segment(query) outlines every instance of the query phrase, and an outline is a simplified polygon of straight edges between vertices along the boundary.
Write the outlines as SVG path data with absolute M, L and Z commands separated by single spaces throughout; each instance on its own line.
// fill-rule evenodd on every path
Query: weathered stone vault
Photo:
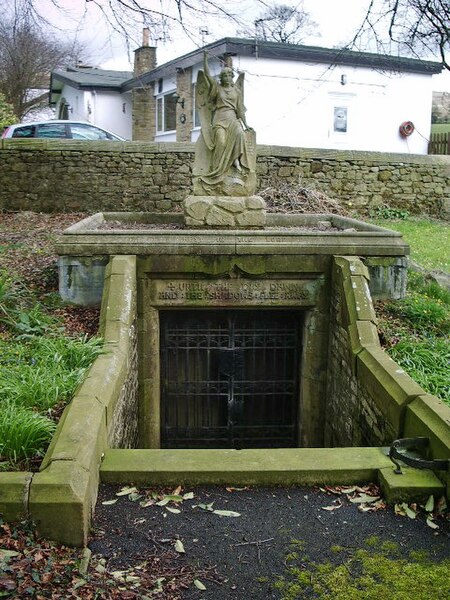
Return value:
M 359 222 L 328 215 L 272 218 L 264 231 L 194 231 L 182 228 L 181 217 L 115 214 L 99 214 L 66 230 L 59 243 L 61 292 L 64 298 L 81 303 L 102 302 L 101 330 L 105 340 L 105 353 L 97 358 L 72 402 L 65 410 L 39 473 L 0 473 L 0 509 L 8 519 L 25 516 L 34 520 L 40 534 L 75 546 L 86 543 L 99 481 L 150 484 L 210 483 L 247 484 L 346 484 L 378 481 L 391 502 L 442 493 L 449 484 L 448 470 L 436 473 L 405 468 L 405 476 L 395 475 L 385 447 L 399 437 L 425 436 L 429 439 L 428 458 L 450 459 L 450 409 L 435 397 L 428 395 L 381 350 L 371 296 L 399 297 L 404 292 L 407 248 L 400 235 Z M 294 390 L 296 447 L 262 447 L 247 449 L 166 449 L 162 447 L 161 323 L 167 314 L 184 314 L 232 312 L 261 313 L 269 321 L 271 315 L 295 315 L 300 335 L 297 386 Z M 317 221 L 330 221 L 326 231 L 321 231 Z M 111 221 L 121 220 L 122 227 L 111 229 Z M 126 222 L 140 220 L 140 227 Z

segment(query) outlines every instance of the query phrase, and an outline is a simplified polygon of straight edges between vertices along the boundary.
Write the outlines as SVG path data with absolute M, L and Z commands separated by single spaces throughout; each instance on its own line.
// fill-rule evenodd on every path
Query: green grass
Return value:
M 435 283 L 416 273 L 409 273 L 408 290 L 405 298 L 398 301 L 380 304 L 380 315 L 379 328 L 388 353 L 403 369 L 429 393 L 434 394 L 450 405 L 450 292 L 440 287 Z
M 26 339 L 17 339 L 13 342 L 0 339 L 0 405 L 7 402 L 41 411 L 48 411 L 59 403 L 68 401 L 83 378 L 88 367 L 101 350 L 101 341 L 97 338 L 92 338 L 88 341 L 84 338 L 73 339 L 59 335 L 48 337 L 30 336 Z
M 450 132 L 450 123 L 435 123 L 431 125 L 431 133 L 443 133 Z
M 0 456 L 4 459 L 0 466 L 6 470 L 10 468 L 13 464 L 43 456 L 54 432 L 56 425 L 51 419 L 28 408 L 13 403 L 0 401 L 0 405 L 2 413 L 0 419 Z
M 422 218 L 409 217 L 402 219 L 375 219 L 376 224 L 386 228 L 401 232 L 405 240 L 411 246 L 411 258 L 424 267 L 431 269 L 438 269 L 450 272 L 450 225 L 442 221 L 433 220 Z
M 428 341 L 420 342 L 413 340 L 405 340 L 401 341 L 389 351 L 390 356 L 415 380 L 428 392 L 439 397 L 450 405 L 450 378 L 449 374 L 450 366 L 450 344 L 448 340 L 442 339 L 431 339 Z
M 101 351 L 102 343 L 100 339 L 83 337 L 73 338 L 64 335 L 62 323 L 48 311 L 55 303 L 54 297 L 49 296 L 49 307 L 36 299 L 35 294 L 19 282 L 12 279 L 3 272 L 0 276 L 0 323 L 2 327 L 0 338 L 0 470 L 20 468 L 28 461 L 34 461 L 44 454 L 55 428 L 55 419 L 65 403 L 69 402 L 91 363 Z

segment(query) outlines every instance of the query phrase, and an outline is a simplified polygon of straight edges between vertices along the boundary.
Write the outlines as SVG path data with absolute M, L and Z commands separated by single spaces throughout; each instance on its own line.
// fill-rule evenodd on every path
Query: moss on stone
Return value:
M 289 551 L 286 572 L 275 580 L 273 587 L 281 593 L 283 600 L 297 600 L 301 598 L 316 598 L 320 600 L 383 600 L 387 599 L 404 600 L 439 600 L 450 596 L 450 560 L 446 559 L 439 562 L 430 559 L 427 553 L 411 553 L 406 557 L 401 555 L 401 548 L 394 542 L 388 541 L 382 542 L 374 535 L 360 548 L 348 550 L 344 552 L 334 552 L 333 562 L 315 563 L 310 559 L 302 557 L 301 561 Z

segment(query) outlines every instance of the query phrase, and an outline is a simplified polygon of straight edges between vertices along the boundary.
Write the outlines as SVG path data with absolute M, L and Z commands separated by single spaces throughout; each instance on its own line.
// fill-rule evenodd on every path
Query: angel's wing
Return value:
M 244 79 L 245 75 L 242 71 L 238 77 L 235 83 L 235 87 L 239 90 L 239 99 L 237 108 L 237 112 L 238 118 L 242 120 L 245 124 L 245 116 L 244 95 Z
M 209 100 L 209 93 L 210 85 L 203 71 L 199 71 L 198 73 L 196 85 L 195 98 L 196 108 L 200 117 L 201 129 L 201 133 L 209 150 L 213 150 L 212 129 L 212 112 Z
M 235 83 L 235 84 L 238 88 L 239 89 L 243 99 L 244 97 L 244 82 L 245 74 L 246 73 L 242 72 L 240 73 L 239 73 L 238 77 Z

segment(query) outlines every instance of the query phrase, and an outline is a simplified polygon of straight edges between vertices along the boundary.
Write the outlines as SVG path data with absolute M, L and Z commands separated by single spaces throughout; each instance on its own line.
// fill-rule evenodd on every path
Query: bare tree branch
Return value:
M 250 37 L 255 37 L 267 41 L 274 41 L 282 43 L 301 43 L 307 36 L 315 34 L 317 26 L 303 6 L 301 0 L 295 8 L 284 4 L 265 5 L 265 9 L 254 22 L 255 30 L 244 29 L 242 33 Z
M 433 55 L 437 55 L 444 68 L 450 70 L 450 4 L 448 0 L 371 0 L 363 20 L 348 47 L 365 47 L 371 49 L 375 43 L 378 50 L 396 51 L 419 57 L 429 58 Z
M 61 43 L 54 40 L 47 31 L 45 35 L 29 18 L 30 14 L 28 10 L 22 16 L 16 11 L 14 21 L 4 21 L 0 23 L 0 92 L 4 94 L 5 98 L 13 107 L 15 115 L 20 119 L 35 107 L 42 106 L 42 95 L 31 91 L 44 89 L 47 95 L 50 75 L 52 70 L 62 65 L 75 62 L 81 56 L 78 49 L 72 43 Z

